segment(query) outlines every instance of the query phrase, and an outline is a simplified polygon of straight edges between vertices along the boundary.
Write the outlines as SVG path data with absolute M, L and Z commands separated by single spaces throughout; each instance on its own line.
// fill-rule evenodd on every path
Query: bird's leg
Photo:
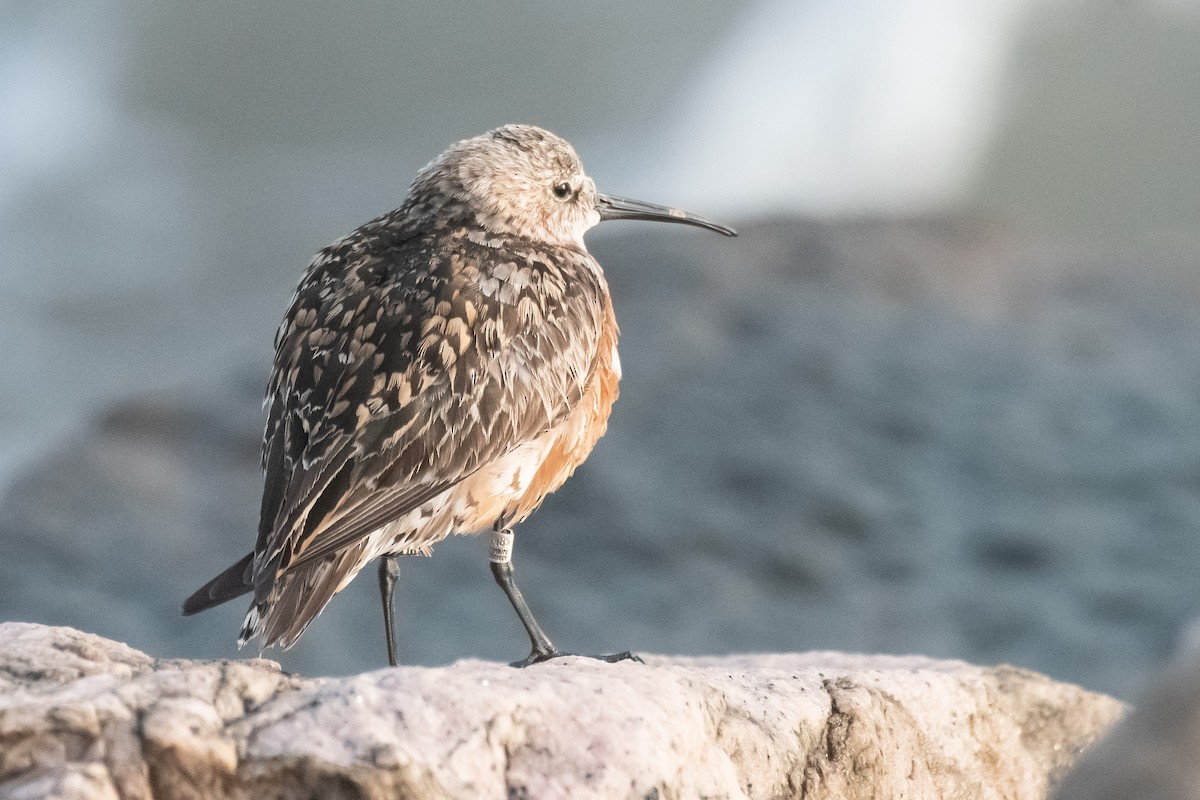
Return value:
M 514 533 L 500 521 L 493 530 L 489 555 L 491 571 L 495 579 L 508 598 L 530 638 L 532 647 L 530 655 L 521 661 L 513 662 L 510 666 L 525 667 L 558 657 L 571 654 L 562 652 L 555 647 L 534 617 L 515 582 L 513 575 L 512 556 Z M 588 656 L 611 663 L 626 660 L 642 661 L 628 650 L 620 653 L 608 655 Z
M 523 667 L 542 662 L 565 654 L 555 647 L 534 617 L 513 578 L 512 555 L 514 536 L 513 532 L 498 522 L 492 533 L 489 556 L 491 571 L 497 583 L 505 593 L 530 638 L 532 647 L 530 655 L 522 661 L 513 662 L 512 666 Z
M 397 666 L 394 620 L 394 610 L 393 599 L 395 586 L 399 575 L 399 566 L 397 557 L 393 555 L 383 555 L 380 561 L 378 577 L 383 609 L 388 657 L 390 666 Z

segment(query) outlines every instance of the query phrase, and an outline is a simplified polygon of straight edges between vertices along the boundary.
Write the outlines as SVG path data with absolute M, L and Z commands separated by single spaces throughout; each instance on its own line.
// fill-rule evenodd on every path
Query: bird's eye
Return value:
M 561 200 L 567 199 L 572 194 L 572 188 L 570 184 L 565 181 L 554 186 L 552 191 L 555 197 Z

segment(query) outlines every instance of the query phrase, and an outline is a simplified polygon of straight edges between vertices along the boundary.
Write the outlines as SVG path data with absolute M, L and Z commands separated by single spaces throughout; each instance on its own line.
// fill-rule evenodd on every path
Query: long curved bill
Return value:
M 602 221 L 621 219 L 654 221 L 687 224 L 705 228 L 727 236 L 736 236 L 736 230 L 682 210 L 635 200 L 616 197 L 598 193 L 596 197 L 598 211 Z

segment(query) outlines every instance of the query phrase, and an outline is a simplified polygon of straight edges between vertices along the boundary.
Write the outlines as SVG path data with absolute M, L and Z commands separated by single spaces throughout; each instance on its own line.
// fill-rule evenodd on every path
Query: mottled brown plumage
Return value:
M 277 334 L 275 360 L 266 400 L 267 419 L 263 449 L 264 491 L 255 552 L 203 587 L 184 604 L 189 614 L 252 590 L 254 599 L 242 627 L 241 642 L 260 634 L 263 644 L 291 646 L 337 591 L 375 558 L 430 551 L 433 544 L 452 534 L 504 529 L 527 518 L 582 463 L 606 427 L 620 375 L 615 318 L 603 272 L 582 244 L 584 232 L 604 218 L 665 219 L 733 232 L 683 212 L 599 195 L 570 145 L 552 134 L 531 126 L 507 126 L 452 146 L 418 175 L 404 204 L 322 250 L 309 265 Z M 497 574 L 538 650 L 553 650 L 512 587 Z M 390 615 L 390 583 L 384 592 L 385 612 Z

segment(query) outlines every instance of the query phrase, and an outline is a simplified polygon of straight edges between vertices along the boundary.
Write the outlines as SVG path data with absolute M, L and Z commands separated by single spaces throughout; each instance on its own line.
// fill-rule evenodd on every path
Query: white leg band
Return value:
M 489 560 L 493 563 L 504 564 L 511 562 L 515 535 L 511 530 L 493 530 L 490 542 Z

